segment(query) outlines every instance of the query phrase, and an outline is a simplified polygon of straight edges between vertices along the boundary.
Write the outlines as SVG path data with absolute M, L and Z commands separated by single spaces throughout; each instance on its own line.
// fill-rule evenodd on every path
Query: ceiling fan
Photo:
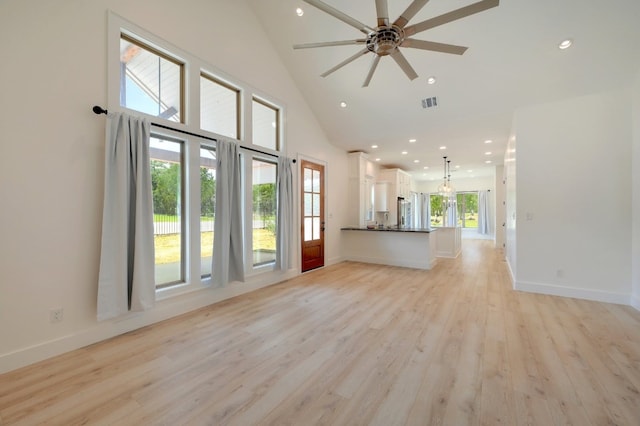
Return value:
M 407 8 L 392 24 L 389 19 L 387 0 L 375 0 L 377 16 L 377 25 L 373 27 L 368 26 L 323 2 L 319 0 L 302 0 L 307 3 L 344 22 L 363 32 L 367 37 L 353 40 L 334 41 L 293 45 L 293 49 L 300 49 L 333 46 L 350 45 L 366 45 L 363 49 L 322 74 L 320 76 L 325 77 L 349 63 L 370 52 L 374 53 L 373 60 L 362 87 L 368 86 L 382 56 L 391 56 L 411 81 L 419 77 L 398 47 L 413 48 L 452 54 L 461 55 L 466 51 L 467 47 L 415 39 L 409 37 L 424 31 L 483 11 L 499 5 L 499 0 L 483 0 L 424 21 L 407 26 L 408 22 L 424 7 L 429 0 L 414 0 Z

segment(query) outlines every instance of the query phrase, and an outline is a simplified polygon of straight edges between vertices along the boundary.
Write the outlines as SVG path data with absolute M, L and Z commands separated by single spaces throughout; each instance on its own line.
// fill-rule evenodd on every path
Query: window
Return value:
M 457 194 L 457 203 L 458 225 L 464 228 L 478 228 L 478 192 L 461 192 Z
M 200 125 L 202 129 L 232 138 L 239 139 L 239 129 L 240 125 L 238 112 L 239 108 L 240 91 L 211 77 L 202 74 L 200 78 Z
M 214 232 L 215 210 L 216 160 L 215 151 L 209 147 L 200 147 L 200 230 L 201 276 L 206 277 L 211 275 L 212 269 L 213 239 Z
M 153 136 L 150 141 L 151 174 L 152 182 L 154 217 L 154 238 L 156 286 L 160 287 L 184 281 L 183 266 L 184 253 L 183 234 L 183 184 L 183 143 Z
M 183 80 L 184 66 L 179 62 L 165 55 L 126 35 L 121 35 L 120 42 L 120 105 L 138 111 L 151 115 L 178 122 L 182 121 L 183 89 Z
M 154 213 L 154 233 L 156 288 L 160 297 L 169 297 L 209 285 L 212 273 L 215 212 L 215 187 L 219 173 L 216 164 L 215 142 L 206 140 L 208 132 L 235 140 L 242 144 L 241 150 L 242 216 L 245 274 L 249 276 L 273 270 L 277 244 L 275 225 L 277 220 L 276 191 L 277 161 L 267 154 L 258 154 L 242 148 L 258 149 L 270 153 L 282 148 L 280 125 L 284 117 L 284 109 L 277 101 L 215 68 L 210 64 L 174 46 L 114 14 L 109 12 L 108 67 L 108 110 L 113 111 L 127 111 L 133 115 L 144 116 L 151 121 L 152 137 L 150 144 Z M 242 120 L 244 112 L 253 120 Z
M 432 227 L 439 227 L 443 226 L 444 218 L 444 206 L 445 208 L 443 197 L 442 195 L 434 194 L 430 194 L 430 211 L 431 215 L 430 219 L 430 223 Z
M 277 165 L 271 162 L 254 159 L 252 169 L 252 198 L 253 210 L 252 214 L 253 260 L 253 265 L 258 266 L 274 262 L 276 251 L 276 235 L 275 231 L 276 223 L 276 208 L 277 204 L 276 199 L 276 179 Z
M 279 110 L 261 100 L 254 98 L 252 105 L 252 116 L 253 144 L 274 150 L 279 150 Z

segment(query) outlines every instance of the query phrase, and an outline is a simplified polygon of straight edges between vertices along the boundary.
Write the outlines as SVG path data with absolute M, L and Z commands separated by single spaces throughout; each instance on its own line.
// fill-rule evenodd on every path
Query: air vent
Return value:
M 429 108 L 436 107 L 437 105 L 437 101 L 436 97 L 432 97 L 430 98 L 426 98 L 421 101 L 422 103 L 423 108 Z

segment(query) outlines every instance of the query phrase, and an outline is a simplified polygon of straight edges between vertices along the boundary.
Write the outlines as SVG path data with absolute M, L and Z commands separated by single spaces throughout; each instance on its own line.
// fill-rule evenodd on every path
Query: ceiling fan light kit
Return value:
M 363 49 L 322 74 L 320 76 L 325 77 L 362 56 L 372 52 L 374 56 L 362 87 L 368 87 L 381 57 L 390 55 L 411 81 L 419 76 L 402 53 L 399 47 L 412 48 L 449 54 L 462 55 L 466 51 L 467 47 L 410 38 L 416 34 L 427 30 L 483 11 L 499 5 L 499 0 L 483 0 L 430 19 L 408 26 L 409 21 L 424 7 L 429 0 L 414 0 L 407 8 L 392 24 L 389 20 L 387 0 L 375 0 L 377 16 L 377 25 L 372 28 L 319 0 L 302 0 L 307 3 L 359 30 L 365 34 L 366 38 L 339 41 L 299 44 L 292 46 L 296 49 L 349 45 L 366 45 Z

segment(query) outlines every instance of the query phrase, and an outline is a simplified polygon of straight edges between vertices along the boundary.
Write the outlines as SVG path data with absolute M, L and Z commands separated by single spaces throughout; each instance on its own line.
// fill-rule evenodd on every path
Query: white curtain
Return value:
M 290 245 L 293 220 L 293 198 L 294 194 L 293 185 L 293 174 L 291 164 L 291 160 L 285 157 L 278 157 L 278 163 L 277 186 L 277 198 L 278 212 L 276 229 L 277 235 L 277 248 L 275 268 L 284 271 L 288 270 L 290 266 L 291 249 Z
M 489 214 L 489 206 L 488 199 L 489 191 L 478 191 L 478 233 L 484 235 L 489 234 L 489 220 L 488 222 Z
M 457 227 L 457 195 L 453 194 L 448 198 L 445 197 L 444 201 L 446 204 L 446 220 L 444 226 L 451 227 Z
M 419 220 L 418 227 L 423 228 L 430 228 L 430 218 L 431 214 L 430 209 L 430 193 L 419 193 L 419 206 L 418 210 L 419 214 Z
M 104 320 L 116 317 L 130 311 L 140 311 L 153 307 L 155 302 L 154 247 L 153 212 L 149 149 L 150 125 L 147 120 L 133 117 L 120 113 L 110 113 L 107 118 L 105 157 L 105 174 L 100 269 L 99 273 L 97 307 L 97 320 Z
M 242 228 L 241 169 L 240 156 L 237 143 L 230 140 L 219 139 L 217 143 L 216 158 L 217 156 L 214 237 L 212 268 L 212 278 L 214 283 L 221 286 L 233 281 L 244 281 L 243 242 Z

